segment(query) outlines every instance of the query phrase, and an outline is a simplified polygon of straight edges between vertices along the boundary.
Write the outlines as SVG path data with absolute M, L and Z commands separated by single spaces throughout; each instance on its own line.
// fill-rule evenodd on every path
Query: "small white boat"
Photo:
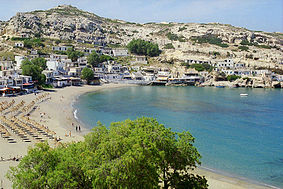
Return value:
M 241 93 L 240 96 L 247 96 L 249 95 L 245 93 Z

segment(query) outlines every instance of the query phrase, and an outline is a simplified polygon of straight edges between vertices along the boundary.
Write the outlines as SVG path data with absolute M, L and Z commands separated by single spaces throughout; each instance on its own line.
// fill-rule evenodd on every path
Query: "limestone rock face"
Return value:
M 16 16 L 12 17 L 8 23 L 7 30 L 8 33 L 17 35 L 24 34 L 30 35 L 31 37 L 37 34 L 40 34 L 44 37 L 75 40 L 93 40 L 95 35 L 95 34 L 102 35 L 100 24 L 104 21 L 95 15 L 90 13 L 84 12 L 74 7 L 70 6 L 60 6 L 46 11 L 37 11 L 26 13 L 17 13 Z M 98 33 L 95 32 L 98 31 Z

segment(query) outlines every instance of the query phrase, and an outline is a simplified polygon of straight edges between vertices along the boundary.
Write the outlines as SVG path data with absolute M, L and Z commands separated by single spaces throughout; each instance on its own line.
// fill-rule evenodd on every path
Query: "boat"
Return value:
M 225 88 L 225 86 L 216 86 L 216 88 Z
M 245 93 L 241 93 L 240 96 L 247 96 L 249 95 Z

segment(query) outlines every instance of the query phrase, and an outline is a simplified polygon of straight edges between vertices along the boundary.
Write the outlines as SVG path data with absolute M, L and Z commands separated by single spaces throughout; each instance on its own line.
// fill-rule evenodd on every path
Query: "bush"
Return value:
M 44 47 L 46 46 L 42 43 L 43 41 L 43 40 L 39 38 L 32 39 L 26 38 L 24 41 L 23 39 L 24 43 L 24 47 L 31 49 L 31 48 L 38 47 Z
M 250 42 L 247 40 L 242 40 L 242 42 L 240 44 L 242 45 L 255 46 L 259 48 L 262 48 L 271 49 L 272 47 L 268 45 L 260 45 L 256 42 Z
M 169 40 L 173 41 L 177 41 L 179 37 L 177 37 L 179 36 L 170 32 L 169 31 L 166 35 Z
M 187 29 L 186 27 L 181 27 L 178 29 L 178 33 L 179 32 L 183 31 Z
M 50 89 L 54 87 L 50 84 L 42 84 L 42 86 L 41 84 L 42 88 Z
M 133 39 L 127 46 L 127 47 L 131 53 L 134 53 L 140 55 L 145 55 L 150 56 L 152 57 L 157 56 L 162 52 L 159 49 L 158 45 L 154 43 L 149 42 L 141 39 Z
M 174 41 L 186 42 L 186 38 L 185 37 L 181 35 L 181 36 L 176 35 L 178 34 L 173 34 L 172 32 L 168 32 L 166 35 L 169 40 Z
M 268 49 L 271 49 L 273 47 L 266 45 L 256 45 L 256 47 Z
M 211 54 L 215 56 L 220 55 L 220 53 L 216 51 L 212 51 L 214 52 L 209 52 L 209 54 Z
M 167 43 L 166 45 L 165 43 L 164 49 L 175 49 L 172 43 Z
M 253 46 L 258 45 L 256 42 L 250 42 L 247 40 L 242 40 L 240 44 L 243 45 Z
M 188 67 L 193 68 L 196 70 L 200 72 L 201 71 L 205 71 L 203 70 L 210 71 L 214 68 L 212 66 L 206 63 L 202 64 L 193 64 Z
M 231 82 L 236 80 L 242 77 L 235 75 L 228 75 L 227 78 L 227 80 Z
M 198 43 L 207 43 L 219 46 L 224 48 L 228 47 L 228 44 L 222 43 L 222 39 L 218 38 L 216 35 L 209 34 L 201 36 L 193 37 L 190 39 Z
M 66 53 L 67 53 L 68 58 L 72 60 L 74 62 L 75 60 L 76 62 L 78 58 L 84 56 L 84 53 L 79 51 L 74 50 L 74 48 L 68 48 Z
M 16 37 L 12 37 L 11 40 L 14 41 L 19 41 L 30 40 L 30 38 L 26 38 Z
M 237 48 L 243 51 L 248 51 L 249 47 L 245 46 L 240 46 Z

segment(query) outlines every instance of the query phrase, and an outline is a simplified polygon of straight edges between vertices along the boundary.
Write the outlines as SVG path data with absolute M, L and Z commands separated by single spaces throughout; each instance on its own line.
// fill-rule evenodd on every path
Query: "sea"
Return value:
M 99 121 L 108 126 L 111 122 L 122 121 L 126 119 L 135 119 L 143 116 L 156 118 L 161 123 L 177 132 L 188 131 L 195 137 L 195 145 L 202 156 L 201 161 L 201 166 L 219 173 L 238 178 L 283 188 L 283 90 L 277 89 L 224 88 L 204 87 L 188 87 L 141 86 L 137 87 L 129 87 L 117 89 L 109 89 L 81 95 L 74 104 L 76 111 L 76 116 L 86 127 L 91 128 Z M 244 93 L 249 96 L 240 96 Z

